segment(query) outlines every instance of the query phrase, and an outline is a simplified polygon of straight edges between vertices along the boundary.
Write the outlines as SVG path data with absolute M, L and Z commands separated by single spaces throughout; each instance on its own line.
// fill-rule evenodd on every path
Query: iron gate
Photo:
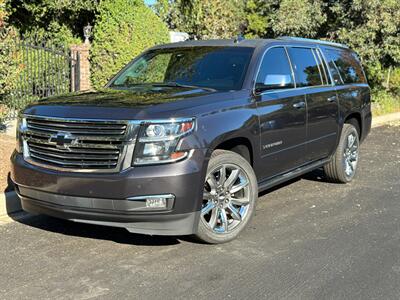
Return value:
M 42 41 L 22 40 L 18 42 L 17 51 L 21 68 L 21 72 L 14 89 L 7 99 L 7 104 L 9 112 L 8 117 L 14 119 L 17 115 L 19 110 L 31 102 L 44 97 L 63 94 L 70 92 L 79 90 L 79 53 L 75 53 L 73 58 L 69 49 L 63 46 L 58 46 L 48 41 Z

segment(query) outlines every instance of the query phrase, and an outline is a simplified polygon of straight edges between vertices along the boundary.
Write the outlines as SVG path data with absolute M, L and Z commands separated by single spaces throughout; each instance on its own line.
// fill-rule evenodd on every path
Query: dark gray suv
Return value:
M 159 235 L 183 235 L 194 234 L 202 240 L 211 243 L 226 242 L 236 237 L 245 227 L 254 213 L 258 193 L 282 182 L 323 166 L 328 180 L 344 183 L 351 181 L 355 174 L 359 157 L 359 146 L 369 132 L 371 123 L 370 92 L 364 73 L 355 53 L 343 45 L 319 41 L 288 37 L 268 40 L 226 40 L 190 41 L 159 46 L 149 49 L 126 66 L 101 90 L 44 99 L 26 108 L 20 115 L 17 148 L 12 157 L 12 176 L 24 210 L 80 222 L 122 227 L 132 232 Z

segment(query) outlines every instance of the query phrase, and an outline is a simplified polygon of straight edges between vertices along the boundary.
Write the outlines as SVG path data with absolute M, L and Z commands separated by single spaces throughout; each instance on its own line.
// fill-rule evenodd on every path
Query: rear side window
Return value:
M 256 83 L 256 89 L 259 93 L 265 90 L 293 88 L 294 86 L 294 81 L 288 57 L 284 48 L 282 47 L 275 47 L 277 48 L 272 48 L 267 51 L 263 58 L 257 78 Z
M 294 68 L 296 83 L 298 87 L 316 86 L 324 84 L 321 73 L 321 67 L 320 62 L 317 62 L 315 54 L 313 50 L 309 48 L 298 48 L 287 48 Z
M 344 84 L 359 83 L 365 83 L 366 81 L 362 68 L 356 56 L 353 52 L 349 51 L 343 51 L 339 50 L 327 49 L 325 51 L 327 56 L 329 67 L 336 83 L 338 84 L 337 79 L 337 73 L 339 72 L 341 78 Z

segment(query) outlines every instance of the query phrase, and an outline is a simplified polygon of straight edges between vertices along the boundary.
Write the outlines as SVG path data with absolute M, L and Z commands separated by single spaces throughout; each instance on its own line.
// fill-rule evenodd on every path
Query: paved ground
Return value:
M 259 200 L 257 213 L 250 227 L 239 239 L 231 243 L 217 246 L 197 244 L 185 239 L 152 237 L 130 234 L 124 230 L 72 223 L 42 216 L 31 217 L 22 221 L 0 226 L 0 299 L 65 299 L 112 298 L 127 299 L 212 298 L 253 299 L 257 298 L 282 299 L 400 299 L 400 127 L 382 127 L 374 130 L 366 143 L 362 147 L 362 159 L 357 179 L 350 185 L 338 185 L 326 183 L 319 170 L 262 195 Z

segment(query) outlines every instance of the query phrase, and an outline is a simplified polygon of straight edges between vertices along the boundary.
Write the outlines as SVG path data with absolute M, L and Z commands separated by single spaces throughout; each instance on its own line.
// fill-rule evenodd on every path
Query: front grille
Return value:
M 136 130 L 133 130 L 135 125 L 127 121 L 85 120 L 54 118 L 31 116 L 25 116 L 25 127 L 23 131 L 22 136 L 24 147 L 24 157 L 28 161 L 48 168 L 81 171 L 115 172 L 121 170 L 125 156 L 133 153 L 134 142 L 136 137 Z

